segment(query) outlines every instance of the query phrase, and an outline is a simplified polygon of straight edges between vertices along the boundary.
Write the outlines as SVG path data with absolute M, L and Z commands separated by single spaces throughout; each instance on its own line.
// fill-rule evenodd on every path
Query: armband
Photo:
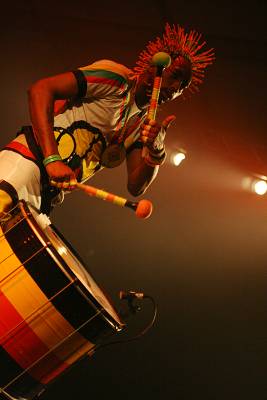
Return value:
M 150 166 L 152 167 L 159 166 L 163 164 L 166 158 L 166 156 L 165 147 L 163 146 L 164 147 L 160 150 L 152 150 L 148 149 L 148 151 L 144 158 L 145 163 Z
M 43 160 L 43 165 L 46 166 L 50 163 L 57 161 L 62 161 L 62 160 L 61 156 L 57 154 L 52 154 L 54 155 L 51 155 L 47 157 Z

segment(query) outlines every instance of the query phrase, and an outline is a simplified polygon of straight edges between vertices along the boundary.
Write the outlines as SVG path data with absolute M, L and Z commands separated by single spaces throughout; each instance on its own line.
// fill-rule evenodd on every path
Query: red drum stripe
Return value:
M 45 356 L 50 351 L 23 319 L 6 297 L 1 291 L 0 294 L 0 343 L 2 346 L 17 363 L 24 369 L 31 368 L 28 372 L 41 383 L 47 383 L 67 368 L 68 364 L 61 362 L 55 355 L 51 353 Z M 38 362 L 34 367 L 30 368 L 37 360 L 44 357 L 43 361 Z M 7 333 L 19 324 L 19 329 L 13 330 L 11 334 Z
M 61 360 L 62 364 L 67 366 L 72 364 L 91 350 L 94 345 L 79 334 L 73 327 L 55 307 L 30 275 L 12 250 L 4 236 L 3 235 L 0 244 L 0 287 L 3 295 L 8 303 L 1 304 L 0 321 L 5 326 L 6 322 L 5 319 L 9 309 L 5 309 L 5 304 L 9 305 L 12 309 L 16 311 L 16 317 L 20 326 L 24 329 L 25 325 L 31 330 L 43 345 L 55 356 L 57 360 Z M 49 368 L 53 371 L 54 366 L 52 363 Z M 0 227 L 0 235 L 3 234 Z M 18 326 L 15 323 L 10 326 Z M 72 285 L 69 280 L 68 285 Z M 60 372 L 56 370 L 56 375 Z M 45 261 L 41 258 L 40 262 Z M 28 261 L 27 265 L 32 262 Z M 38 269 L 38 265 L 34 266 Z

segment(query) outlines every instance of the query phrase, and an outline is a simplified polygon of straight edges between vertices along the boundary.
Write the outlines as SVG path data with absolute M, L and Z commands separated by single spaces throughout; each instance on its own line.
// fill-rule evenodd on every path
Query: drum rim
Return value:
M 38 210 L 28 202 L 24 200 L 19 200 L 18 205 L 27 222 L 33 230 L 36 236 L 44 245 L 47 252 L 51 255 L 58 266 L 65 275 L 70 279 L 77 278 L 75 274 L 63 258 L 58 252 L 56 248 L 43 231 L 31 212 L 31 208 L 39 214 L 41 213 Z M 107 296 L 105 292 L 100 285 L 96 281 L 96 284 L 102 292 L 111 306 L 117 316 L 117 320 L 112 317 L 112 316 L 86 288 L 78 278 L 76 283 L 86 301 L 91 302 L 96 307 L 98 307 L 98 312 L 101 308 L 101 314 L 108 323 L 118 332 L 122 330 L 126 325 L 121 319 L 115 307 Z M 50 227 L 59 237 L 63 242 L 71 251 L 84 268 L 85 264 L 80 256 L 77 257 L 77 252 L 73 248 L 71 244 L 65 239 L 64 235 L 59 232 L 55 226 L 51 223 Z

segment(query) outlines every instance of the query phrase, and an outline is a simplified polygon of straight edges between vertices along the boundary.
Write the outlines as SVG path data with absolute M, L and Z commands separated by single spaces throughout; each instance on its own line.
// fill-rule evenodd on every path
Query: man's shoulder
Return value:
M 130 69 L 128 68 L 124 65 L 109 59 L 104 59 L 93 62 L 93 63 L 83 67 L 78 68 L 81 70 L 88 71 L 105 71 L 116 74 L 121 76 L 126 80 L 130 79 L 131 80 L 134 76 L 134 72 Z

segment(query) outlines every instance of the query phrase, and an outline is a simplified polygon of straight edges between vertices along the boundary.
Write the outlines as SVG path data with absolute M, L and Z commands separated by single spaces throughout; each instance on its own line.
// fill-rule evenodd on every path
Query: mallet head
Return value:
M 151 214 L 153 210 L 153 206 L 151 202 L 148 200 L 142 199 L 144 200 L 139 201 L 137 205 L 137 207 L 135 213 L 138 218 L 142 218 L 144 219 L 148 218 Z
M 170 66 L 171 64 L 171 59 L 170 55 L 164 52 L 159 52 L 153 55 L 151 62 L 152 64 L 153 65 L 159 68 L 166 68 Z

